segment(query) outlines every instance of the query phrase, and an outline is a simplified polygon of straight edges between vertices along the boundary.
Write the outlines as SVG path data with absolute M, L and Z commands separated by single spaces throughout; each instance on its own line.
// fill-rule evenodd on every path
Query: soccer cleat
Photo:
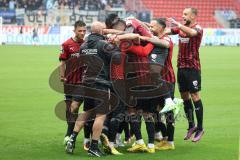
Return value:
M 192 142 L 198 142 L 202 137 L 204 133 L 204 130 L 197 130 L 193 139 L 192 138 Z
M 70 138 L 66 145 L 65 150 L 67 153 L 72 154 L 73 154 L 75 146 L 75 142 L 70 136 Z
M 162 135 L 159 135 L 155 134 L 154 140 L 158 142 L 161 142 L 163 138 Z
M 95 149 L 89 148 L 88 153 L 88 155 L 96 157 L 100 157 L 104 155 L 103 154 L 99 149 L 100 148 Z
M 174 150 L 175 148 L 174 144 L 166 143 L 162 146 L 158 148 L 160 149 L 158 150 L 163 150 L 161 151 L 166 150 Z
M 195 131 L 196 133 L 197 127 L 194 126 L 194 127 L 188 129 L 188 131 L 185 137 L 184 136 L 184 140 L 189 140 L 193 134 Z
M 110 154 L 115 155 L 124 155 L 118 151 L 118 150 L 113 147 L 111 147 L 110 150 Z
M 63 143 L 65 147 L 67 144 L 67 143 L 70 139 L 70 137 L 69 136 L 65 136 L 64 139 Z
M 90 141 L 89 141 L 83 145 L 83 149 L 86 151 L 88 151 L 90 146 Z
M 125 146 L 121 139 L 116 139 L 116 143 L 117 147 L 124 147 Z
M 124 144 L 130 144 L 131 142 L 131 138 L 127 139 L 129 140 L 124 140 Z
M 147 148 L 145 144 L 136 144 L 130 148 L 127 149 L 128 152 L 143 152 L 147 151 Z
M 147 148 L 146 152 L 147 151 L 149 153 L 155 153 L 155 148 Z
M 102 133 L 100 137 L 100 141 L 101 141 L 103 147 L 108 147 L 109 145 L 109 141 L 107 136 L 103 133 Z
M 160 150 L 160 148 L 168 143 L 166 140 L 163 140 L 161 141 L 155 145 L 155 149 L 158 150 Z
M 176 104 L 172 103 L 174 104 L 165 104 L 161 111 L 160 112 L 160 113 L 164 113 L 174 110 L 176 108 Z

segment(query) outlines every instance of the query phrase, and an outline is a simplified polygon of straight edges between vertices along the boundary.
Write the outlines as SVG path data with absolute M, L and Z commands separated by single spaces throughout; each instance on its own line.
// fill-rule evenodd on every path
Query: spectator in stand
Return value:
M 120 8 L 124 6 L 124 0 L 0 0 L 0 9 L 10 9 L 23 8 L 27 10 L 37 10 L 42 9 L 46 10 L 51 9 L 66 9 L 89 10 L 93 11 L 98 10 L 109 10 L 114 7 L 115 8 Z

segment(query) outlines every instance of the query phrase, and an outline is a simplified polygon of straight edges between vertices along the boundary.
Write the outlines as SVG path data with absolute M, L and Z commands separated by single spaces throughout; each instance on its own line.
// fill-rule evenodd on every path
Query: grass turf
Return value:
M 55 46 L 0 46 L 0 143 L 0 160 L 29 159 L 40 160 L 49 159 L 53 160 L 66 159 L 90 159 L 82 148 L 82 133 L 78 138 L 77 147 L 74 155 L 67 155 L 64 150 L 62 143 L 66 128 L 65 122 L 60 120 L 55 116 L 54 109 L 56 104 L 63 99 L 63 95 L 51 90 L 48 84 L 48 79 L 51 73 L 58 64 L 58 55 L 59 49 Z M 120 149 L 126 154 L 122 156 L 108 156 L 103 158 L 120 160 L 127 159 L 154 160 L 152 159 L 171 160 L 183 160 L 187 159 L 200 160 L 236 160 L 239 156 L 239 132 L 240 120 L 239 116 L 240 110 L 240 100 L 239 96 L 240 92 L 240 77 L 239 73 L 240 69 L 239 60 L 240 60 L 239 47 L 201 47 L 202 76 L 202 90 L 201 94 L 204 106 L 204 127 L 206 132 L 203 138 L 199 143 L 195 144 L 189 141 L 183 141 L 183 137 L 186 131 L 187 123 L 185 119 L 181 118 L 176 124 L 175 140 L 176 150 L 172 151 L 158 152 L 154 154 L 141 153 L 135 154 L 126 153 L 126 148 Z M 177 48 L 175 46 L 174 55 L 174 62 L 176 62 Z M 142 128 L 146 141 L 146 136 L 145 127 Z M 179 96 L 178 90 L 176 88 L 176 95 Z

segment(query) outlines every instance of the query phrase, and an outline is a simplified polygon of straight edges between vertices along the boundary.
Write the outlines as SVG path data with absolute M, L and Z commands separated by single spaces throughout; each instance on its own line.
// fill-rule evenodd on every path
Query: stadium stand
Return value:
M 49 9 L 53 8 L 64 9 L 70 9 L 75 8 L 83 10 L 103 10 L 107 7 L 115 8 L 119 8 L 124 7 L 124 0 L 16 0 L 0 0 L 0 9 L 10 9 L 23 8 L 27 10 Z
M 151 0 L 142 0 L 143 5 L 148 9 L 152 10 L 153 12 L 153 17 L 172 17 L 178 20 L 181 20 L 182 12 L 182 10 L 186 7 L 193 7 L 198 8 L 199 12 L 199 16 L 198 20 L 200 24 L 204 27 L 220 28 L 224 27 L 218 23 L 214 17 L 215 10 L 223 10 L 228 11 L 228 10 L 232 11 L 238 15 L 239 15 L 240 11 L 240 2 L 236 0 L 203 0 L 199 1 L 193 0 L 183 0 L 179 1 L 171 0 L 166 1 L 164 0 L 159 0 L 155 1 Z
M 203 0 L 199 1 L 193 0 L 183 0 L 179 1 L 171 0 L 166 1 L 164 0 L 0 0 L 0 10 L 2 15 L 13 14 L 14 9 L 24 9 L 26 14 L 27 13 L 31 14 L 31 11 L 35 11 L 42 15 L 41 13 L 47 14 L 48 9 L 50 11 L 53 9 L 68 10 L 83 11 L 81 10 L 90 11 L 99 11 L 101 10 L 110 11 L 114 8 L 124 8 L 128 11 L 133 13 L 133 15 L 138 15 L 138 17 L 144 17 L 140 20 L 150 19 L 152 13 L 154 17 L 170 17 L 174 18 L 179 21 L 183 20 L 182 19 L 182 12 L 185 7 L 196 7 L 199 11 L 199 16 L 198 21 L 202 27 L 207 28 L 239 28 L 240 24 L 240 0 Z M 13 24 L 17 22 L 13 19 L 7 21 L 3 15 L 4 23 Z

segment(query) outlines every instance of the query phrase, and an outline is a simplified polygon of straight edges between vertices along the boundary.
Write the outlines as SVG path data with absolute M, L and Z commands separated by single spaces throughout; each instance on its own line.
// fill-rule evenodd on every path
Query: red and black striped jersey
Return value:
M 197 35 L 192 37 L 191 37 L 182 31 L 178 28 L 172 28 L 171 31 L 174 34 L 178 34 L 179 36 L 179 46 L 178 61 L 178 65 L 177 63 L 178 68 L 193 68 L 197 70 L 201 70 L 201 67 L 199 54 L 199 50 L 201 43 L 201 42 L 203 35 L 203 29 L 197 24 L 195 24 L 190 27 L 191 28 L 197 31 Z
M 171 39 L 168 35 L 163 35 L 163 36 L 159 38 L 162 39 L 163 39 L 169 42 L 170 44 L 170 46 L 168 50 L 168 55 L 165 61 L 165 63 L 164 67 L 162 71 L 162 75 L 164 80 L 171 83 L 175 83 L 176 79 L 175 78 L 174 70 L 172 64 L 173 48 L 174 47 L 173 43 Z
M 78 42 L 75 41 L 71 38 L 70 38 L 62 44 L 62 48 L 61 52 L 59 56 L 59 60 L 61 61 L 65 61 L 66 63 L 66 65 L 65 76 L 67 80 L 66 83 L 71 84 L 78 84 L 82 82 L 82 78 L 83 68 L 78 66 L 78 63 L 77 63 L 79 59 L 78 59 L 80 55 L 79 50 L 80 52 L 80 48 L 81 44 L 85 41 L 82 40 Z

